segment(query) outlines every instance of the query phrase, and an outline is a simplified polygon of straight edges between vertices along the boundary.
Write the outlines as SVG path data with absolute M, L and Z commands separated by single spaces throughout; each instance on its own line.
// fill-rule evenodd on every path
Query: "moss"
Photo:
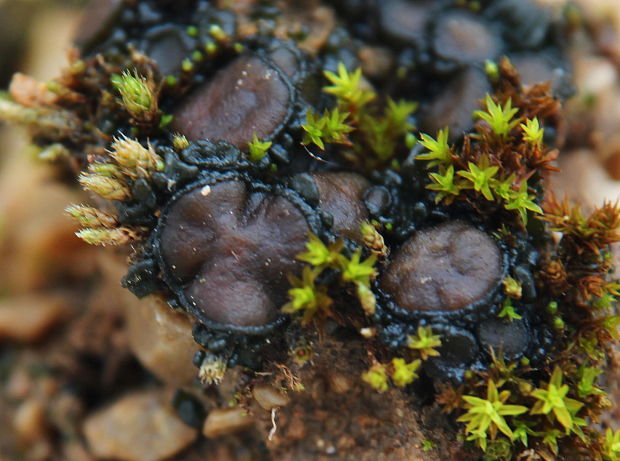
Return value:
M 121 96 L 121 104 L 129 113 L 133 117 L 139 120 L 148 121 L 155 117 L 158 111 L 157 102 L 157 96 L 154 89 L 155 85 L 153 81 L 139 75 L 127 71 L 120 75 L 112 75 L 111 80 L 112 84 Z
M 328 71 L 323 72 L 331 84 L 322 88 L 324 92 L 335 97 L 336 107 L 326 111 L 321 118 L 310 110 L 307 114 L 307 120 L 303 128 L 306 132 L 304 144 L 313 143 L 323 150 L 326 143 L 338 144 L 354 148 L 352 153 L 343 153 L 346 159 L 355 166 L 368 170 L 389 164 L 397 158 L 405 146 L 407 137 L 411 135 L 414 128 L 411 117 L 417 108 L 417 103 L 404 100 L 395 101 L 389 98 L 381 113 L 381 107 L 375 103 L 377 93 L 363 80 L 360 67 L 351 73 L 342 62 L 338 64 L 338 74 Z
M 374 314 L 375 299 L 370 287 L 371 279 L 375 278 L 377 274 L 374 266 L 377 260 L 376 255 L 372 254 L 362 260 L 362 249 L 359 248 L 351 253 L 345 249 L 344 241 L 339 240 L 326 246 L 315 234 L 310 234 L 306 247 L 306 251 L 297 255 L 297 259 L 310 264 L 304 268 L 303 279 L 291 278 L 292 287 L 289 291 L 290 300 L 282 309 L 284 313 L 293 314 L 302 311 L 302 324 L 307 324 L 311 321 L 322 325 L 326 317 L 334 316 L 332 309 L 333 297 L 328 294 L 328 287 L 333 291 L 351 286 L 355 287 L 354 293 L 367 316 Z M 316 282 L 323 279 L 323 285 Z M 328 279 L 333 282 L 325 284 Z

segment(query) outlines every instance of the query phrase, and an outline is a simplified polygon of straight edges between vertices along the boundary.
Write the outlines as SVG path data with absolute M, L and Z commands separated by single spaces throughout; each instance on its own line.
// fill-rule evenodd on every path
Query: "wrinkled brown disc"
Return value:
M 454 311 L 462 309 L 484 298 L 497 285 L 502 274 L 502 256 L 499 248 L 492 238 L 483 232 L 464 222 L 458 221 L 443 224 L 437 227 L 422 230 L 403 244 L 388 267 L 381 281 L 382 288 L 392 295 L 400 308 L 410 311 Z
M 290 90 L 280 73 L 257 57 L 244 56 L 238 58 L 225 68 L 217 73 L 213 80 L 207 83 L 188 96 L 174 115 L 173 128 L 193 141 L 204 139 L 215 141 L 226 141 L 241 149 L 245 149 L 255 133 L 259 139 L 270 138 L 287 119 L 291 97 Z
M 309 230 L 303 215 L 291 202 L 280 196 L 248 191 L 246 184 L 239 181 L 228 181 L 192 190 L 174 203 L 168 214 L 161 236 L 160 245 L 167 272 L 182 289 L 188 302 L 206 318 L 218 323 L 242 327 L 265 325 L 275 320 L 281 307 L 286 301 L 286 295 L 290 286 L 286 275 L 298 273 L 301 265 L 294 257 L 304 250 Z

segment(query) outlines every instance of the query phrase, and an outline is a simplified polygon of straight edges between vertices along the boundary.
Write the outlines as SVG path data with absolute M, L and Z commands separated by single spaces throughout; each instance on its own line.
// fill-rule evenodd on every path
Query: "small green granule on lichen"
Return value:
M 270 141 L 260 141 L 256 134 L 253 134 L 253 140 L 248 144 L 249 154 L 249 158 L 252 162 L 256 163 L 262 160 L 266 156 L 269 149 L 274 144 Z
M 514 320 L 519 320 L 523 317 L 516 312 L 510 298 L 506 298 L 503 303 L 502 308 L 497 317 L 504 318 L 511 322 Z

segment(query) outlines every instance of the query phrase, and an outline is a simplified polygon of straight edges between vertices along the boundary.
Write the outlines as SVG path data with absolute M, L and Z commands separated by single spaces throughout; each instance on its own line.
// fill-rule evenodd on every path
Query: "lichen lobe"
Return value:
M 242 56 L 220 71 L 212 81 L 199 88 L 182 104 L 175 114 L 174 128 L 193 141 L 204 139 L 215 141 L 226 141 L 243 150 L 255 135 L 261 139 L 270 138 L 286 120 L 288 113 L 291 96 L 290 90 L 280 73 L 256 56 Z
M 382 288 L 392 295 L 399 306 L 408 311 L 454 311 L 463 309 L 485 297 L 497 285 L 502 273 L 502 257 L 499 247 L 487 234 L 464 222 L 457 221 L 443 224 L 434 228 L 422 230 L 404 243 L 387 269 L 381 281 Z
M 161 252 L 171 285 L 180 286 L 190 308 L 198 311 L 201 317 L 217 323 L 241 327 L 265 325 L 275 320 L 280 305 L 284 303 L 288 286 L 286 274 L 299 272 L 299 265 L 294 256 L 302 251 L 307 237 L 308 229 L 304 216 L 292 203 L 283 197 L 249 190 L 242 181 L 227 181 L 213 185 L 200 186 L 185 194 L 172 205 L 161 232 Z

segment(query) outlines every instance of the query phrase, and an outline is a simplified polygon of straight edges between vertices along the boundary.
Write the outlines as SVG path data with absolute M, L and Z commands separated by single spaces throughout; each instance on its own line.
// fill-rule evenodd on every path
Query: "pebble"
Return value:
M 21 297 L 9 298 L 0 301 L 0 340 L 7 340 L 28 343 L 35 342 L 41 339 L 68 316 L 69 308 L 65 299 L 61 297 L 32 295 L 25 295 Z
M 303 415 L 298 413 L 293 415 L 289 423 L 286 428 L 286 438 L 292 440 L 302 440 L 306 437 L 308 432 L 306 426 L 303 421 Z
M 21 442 L 25 444 L 31 444 L 36 442 L 45 438 L 46 430 L 46 422 L 45 409 L 43 403 L 37 399 L 30 399 L 23 402 L 17 409 L 15 413 L 13 422 L 14 428 Z
M 563 153 L 560 157 L 559 163 L 562 173 L 550 176 L 550 186 L 557 198 L 561 200 L 565 197 L 574 202 L 582 205 L 585 213 L 589 213 L 594 207 L 602 205 L 605 200 L 615 201 L 620 195 L 620 183 L 612 179 L 602 165 L 596 160 L 596 153 L 586 150 Z
M 39 81 L 31 77 L 21 73 L 15 73 L 12 78 L 9 89 L 10 94 L 14 101 L 22 105 L 29 107 L 49 106 L 55 103 L 58 97 L 47 88 L 46 84 Z
M 93 454 L 99 458 L 127 461 L 157 461 L 166 459 L 184 450 L 197 438 L 198 431 L 185 425 L 176 415 L 167 403 L 169 395 L 162 391 L 142 391 L 122 397 L 110 406 L 87 417 L 83 426 L 83 431 Z
M 204 436 L 208 438 L 215 438 L 230 434 L 247 429 L 254 424 L 253 418 L 247 414 L 246 410 L 240 407 L 233 407 L 229 408 L 222 408 L 216 409 L 210 412 L 206 420 L 202 431 Z
M 339 394 L 346 393 L 352 388 L 353 384 L 350 378 L 340 373 L 333 372 L 328 375 L 328 379 L 331 389 L 335 392 Z
M 24 400 L 33 389 L 34 385 L 32 377 L 23 368 L 17 368 L 10 376 L 5 388 L 5 396 L 17 400 Z
M 282 407 L 288 405 L 290 402 L 290 397 L 269 385 L 254 386 L 253 395 L 258 404 L 265 410 L 270 411 L 274 408 Z
M 197 374 L 197 370 L 192 364 L 192 358 L 198 347 L 194 341 L 191 332 L 192 323 L 186 315 L 172 310 L 162 299 L 156 296 L 151 296 L 140 300 L 128 292 L 123 294 L 125 302 L 129 342 L 133 352 L 144 366 L 166 383 L 177 386 L 191 384 Z

